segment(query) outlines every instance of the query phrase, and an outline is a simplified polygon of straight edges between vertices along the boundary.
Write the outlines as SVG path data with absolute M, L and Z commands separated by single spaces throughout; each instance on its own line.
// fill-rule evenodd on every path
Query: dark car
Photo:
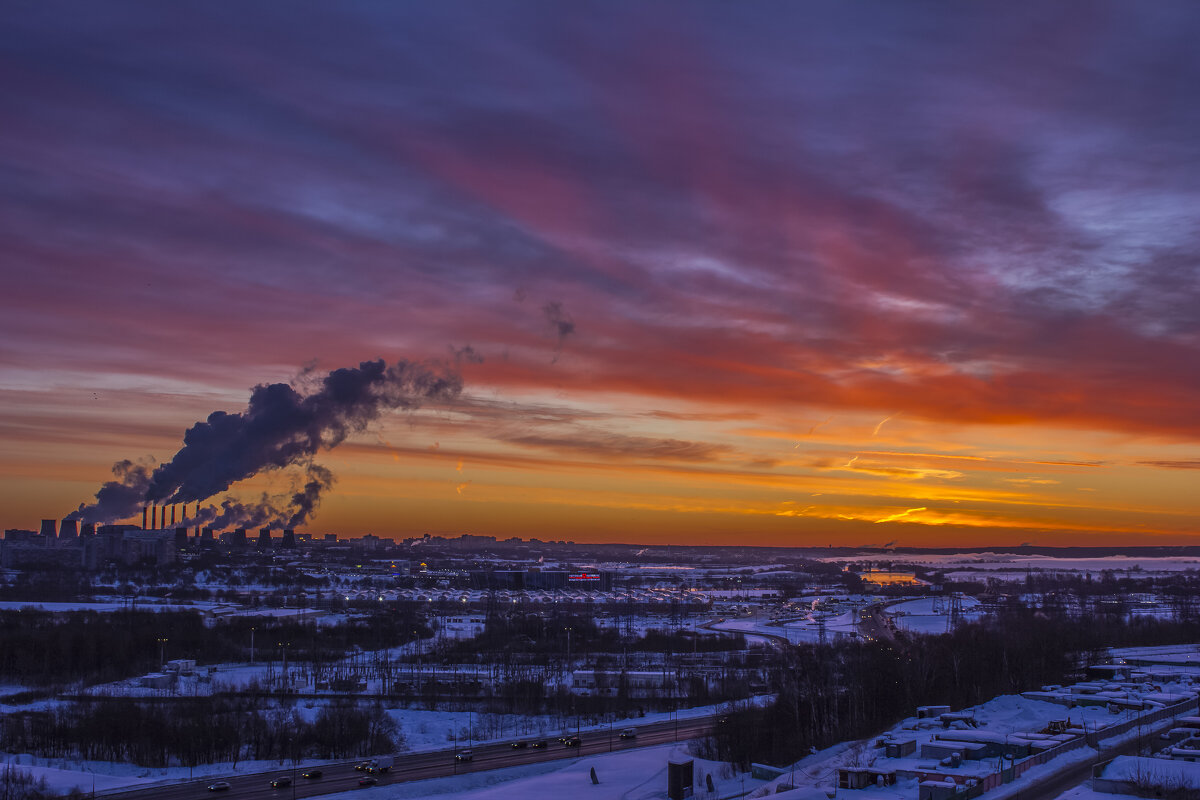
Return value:
M 565 739 L 563 743 L 565 747 L 580 747 L 582 742 L 578 736 L 570 736 Z
M 469 750 L 465 750 L 458 753 L 454 756 L 455 760 L 461 762 L 469 762 L 473 760 L 473 752 Z
M 322 770 L 318 769 L 313 769 L 302 772 L 302 777 L 308 779 L 316 779 L 321 778 L 323 774 Z
M 371 761 L 365 761 L 355 764 L 355 770 L 360 771 L 364 771 L 368 770 L 371 765 Z
M 372 786 L 378 784 L 378 779 L 373 776 L 367 776 L 359 777 L 358 784 L 361 787 L 365 787 Z
M 545 748 L 548 746 L 548 742 L 545 740 L 536 740 L 531 743 L 531 747 L 538 749 Z
M 621 731 L 618 738 L 627 740 L 630 739 L 635 739 L 637 736 L 637 730 L 633 728 L 626 728 Z
M 292 778 L 285 776 L 272 780 L 269 785 L 273 788 L 285 788 L 292 785 Z
M 208 791 L 223 791 L 231 789 L 231 784 L 226 781 L 217 781 L 208 786 Z
M 524 741 L 513 741 L 510 746 L 513 749 L 524 749 L 528 747 L 528 743 Z

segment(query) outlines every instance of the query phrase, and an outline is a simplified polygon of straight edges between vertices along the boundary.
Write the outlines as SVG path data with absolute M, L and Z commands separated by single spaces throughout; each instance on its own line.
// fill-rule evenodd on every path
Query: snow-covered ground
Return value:
M 1072 788 L 1059 795 L 1055 800 L 1138 800 L 1135 795 L 1117 794 L 1098 792 L 1091 788 L 1090 780 L 1082 784 Z
M 1113 659 L 1124 659 L 1134 662 L 1150 662 L 1166 665 L 1200 665 L 1200 645 L 1193 644 L 1171 645 L 1148 647 L 1110 648 L 1108 652 Z
M 897 628 L 919 634 L 936 634 L 948 632 L 950 625 L 951 599 L 943 597 L 924 597 L 890 605 L 886 609 L 888 614 L 892 616 Z M 981 614 L 980 602 L 974 598 L 965 596 L 960 599 L 961 609 L 960 621 L 976 620 Z
M 517 738 L 551 736 L 577 731 L 574 722 L 564 725 L 563 719 L 546 716 L 530 717 L 416 709 L 390 709 L 387 713 L 397 722 L 405 741 L 401 752 L 424 752 L 510 741 Z M 76 787 L 89 792 L 94 784 L 97 792 L 154 783 L 174 782 L 195 778 L 251 774 L 277 769 L 282 765 L 273 761 L 242 761 L 237 764 L 212 764 L 192 769 L 184 767 L 148 768 L 118 763 L 39 758 L 31 755 L 0 753 L 0 768 L 9 764 L 32 774 L 35 780 L 45 778 L 49 789 L 65 793 Z M 659 712 L 598 725 L 579 724 L 579 732 L 619 730 L 627 726 L 707 716 L 717 712 L 721 707 L 713 705 L 671 712 Z M 524 777 L 567 769 L 573 761 L 556 761 L 549 764 L 458 776 L 471 789 Z M 298 703 L 295 710 L 309 718 L 318 713 L 320 705 Z M 439 781 L 425 781 L 404 786 L 435 785 L 430 794 L 460 791 L 453 788 L 438 789 Z M 298 766 L 317 765 L 329 762 L 310 759 L 299 762 Z M 421 797 L 417 794 L 375 795 L 381 797 Z M 713 764 L 710 769 L 716 778 L 721 765 Z M 642 750 L 624 751 L 631 756 Z M 355 791 L 354 796 L 372 796 Z M 584 777 L 591 783 L 585 768 Z M 542 795 L 510 795 L 537 797 Z M 758 703 L 770 698 L 758 698 Z
M 880 601 L 877 597 L 866 595 L 812 595 L 794 599 L 789 606 L 800 609 L 792 614 L 781 615 L 777 612 L 768 613 L 758 610 L 746 616 L 719 619 L 707 626 L 710 630 L 740 632 L 752 638 L 757 635 L 766 638 L 785 638 L 791 643 L 814 643 L 820 641 L 822 621 L 824 625 L 826 641 L 856 634 L 859 611 L 863 606 Z
M 722 798 L 739 795 L 764 785 L 747 774 L 735 774 L 725 764 L 700 759 L 691 754 L 685 745 L 672 744 L 504 769 L 351 791 L 329 795 L 329 800 L 383 800 L 451 796 L 458 800 L 510 800 L 514 798 L 576 798 L 582 795 L 592 800 L 658 800 L 665 796 L 667 788 L 667 765 L 669 761 L 693 761 L 695 798 Z M 715 792 L 707 792 L 707 776 L 712 778 Z M 598 785 L 591 781 L 592 768 L 596 773 Z
M 890 553 L 884 555 L 869 553 L 851 557 L 843 556 L 822 558 L 823 561 L 838 562 L 849 560 L 879 565 L 894 564 L 908 564 L 952 572 L 957 579 L 975 579 L 1023 580 L 1027 571 L 1044 572 L 1071 572 L 1098 576 L 1105 571 L 1126 572 L 1140 576 L 1160 575 L 1200 569 L 1200 559 L 1193 557 L 1164 557 L 1112 556 L 1093 558 L 1064 558 L 996 552 L 952 554 Z
M 199 602 L 186 604 L 159 602 L 139 598 L 136 603 L 124 600 L 118 600 L 103 602 L 59 602 L 37 601 L 0 601 L 0 609 L 13 610 L 31 607 L 50 612 L 89 611 L 106 612 L 135 609 L 141 611 L 209 611 L 222 604 L 207 602 Z

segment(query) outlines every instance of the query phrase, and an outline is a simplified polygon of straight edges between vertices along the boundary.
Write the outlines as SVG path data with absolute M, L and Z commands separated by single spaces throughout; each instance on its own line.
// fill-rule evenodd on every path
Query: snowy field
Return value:
M 921 634 L 938 634 L 948 632 L 950 625 L 950 599 L 941 597 L 926 597 L 889 605 L 886 610 L 893 618 L 898 629 Z M 961 621 L 976 620 L 982 613 L 979 601 L 970 597 L 961 597 Z
M 210 611 L 222 604 L 199 602 L 193 604 L 159 603 L 140 599 L 135 603 L 124 600 L 101 602 L 62 602 L 0 601 L 0 609 L 9 610 L 16 610 L 24 608 L 35 608 L 46 611 L 62 613 L 74 611 L 86 611 L 109 612 L 135 609 L 139 611 Z
M 1186 644 L 1148 647 L 1110 648 L 1108 654 L 1115 659 L 1128 659 L 1132 661 L 1152 661 L 1157 664 L 1168 665 L 1200 665 L 1200 644 Z
M 957 579 L 976 579 L 1024 580 L 1026 572 L 1070 572 L 1098 576 L 1105 571 L 1126 572 L 1139 576 L 1162 575 L 1189 570 L 1200 570 L 1200 559 L 1193 557 L 1145 557 L 1115 556 L 1096 558 L 1059 558 L 1047 556 L 989 552 L 978 553 L 938 554 L 891 553 L 885 555 L 867 554 L 857 557 L 825 557 L 821 561 L 838 562 L 850 560 L 877 565 L 894 564 L 907 564 L 946 571 Z

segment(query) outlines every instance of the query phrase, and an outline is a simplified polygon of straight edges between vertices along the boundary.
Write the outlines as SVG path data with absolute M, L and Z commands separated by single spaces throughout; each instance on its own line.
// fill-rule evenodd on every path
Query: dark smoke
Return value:
M 575 323 L 559 301 L 551 301 L 542 307 L 543 314 L 556 336 L 555 356 L 551 361 L 556 362 L 561 352 L 566 337 L 575 332 Z
M 451 347 L 451 353 L 453 354 L 456 364 L 466 363 L 477 364 L 483 363 L 485 359 L 477 350 L 470 345 L 466 345 L 460 348 Z
M 326 468 L 316 464 L 310 464 L 307 469 L 307 481 L 301 490 L 292 495 L 290 506 L 294 510 L 285 527 L 295 527 L 304 523 L 316 509 L 319 504 L 322 493 L 332 487 L 334 480 L 333 473 Z
M 315 453 L 335 447 L 353 433 L 362 431 L 387 410 L 417 408 L 424 402 L 454 399 L 461 391 L 461 379 L 452 372 L 440 373 L 423 364 L 401 361 L 389 367 L 382 359 L 332 371 L 306 392 L 284 383 L 255 386 L 246 410 L 240 413 L 213 412 L 206 421 L 196 423 L 185 433 L 183 446 L 172 459 L 149 472 L 146 467 L 124 460 L 113 467 L 117 480 L 104 484 L 92 505 L 82 505 L 67 518 L 95 522 L 108 522 L 136 515 L 146 501 L 165 505 L 205 500 L 229 489 L 231 485 L 261 472 L 304 464 L 307 482 L 279 507 L 265 495 L 257 505 L 245 505 L 226 498 L 219 507 L 204 508 L 192 523 L 256 525 L 268 521 L 290 526 L 302 523 L 319 504 L 321 493 L 332 485 L 333 473 L 311 461 Z
M 96 494 L 96 503 L 90 506 L 82 503 L 78 510 L 67 515 L 66 519 L 71 520 L 81 519 L 87 522 L 103 522 L 130 516 L 139 512 L 144 502 L 151 478 L 149 467 L 126 459 L 115 463 L 111 469 L 117 480 L 105 482 Z M 90 512 L 102 509 L 124 509 L 121 513 L 111 517 L 105 517 Z

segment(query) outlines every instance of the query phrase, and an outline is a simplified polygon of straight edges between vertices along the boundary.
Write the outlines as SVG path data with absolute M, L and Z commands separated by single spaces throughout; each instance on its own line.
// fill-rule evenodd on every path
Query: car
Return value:
M 209 791 L 223 791 L 231 789 L 231 784 L 226 781 L 218 781 L 211 784 L 207 787 Z
M 358 781 L 358 787 L 364 787 L 373 786 L 378 784 L 378 780 L 375 776 L 365 775 L 367 776 L 360 777 Z
M 548 742 L 545 740 L 536 740 L 531 743 L 531 747 L 536 749 L 540 749 L 548 747 Z
M 355 764 L 355 770 L 360 771 L 365 771 L 369 769 L 372 765 L 370 761 L 365 761 Z
M 323 774 L 322 770 L 318 769 L 313 769 L 302 772 L 302 777 L 308 779 L 316 779 L 321 778 Z
M 473 760 L 473 752 L 470 750 L 465 750 L 460 752 L 455 755 L 455 761 L 464 762 L 469 762 Z
M 722 725 L 729 724 L 730 720 L 729 716 L 725 715 L 720 715 L 716 721 L 718 725 Z
M 528 743 L 524 741 L 513 741 L 510 746 L 513 749 L 524 749 L 528 747 Z
M 285 788 L 291 786 L 292 782 L 291 777 L 284 776 L 273 780 L 269 784 L 273 788 Z
M 576 736 L 567 737 L 563 743 L 567 747 L 580 747 L 582 743 L 580 737 Z
M 637 730 L 633 728 L 626 728 L 621 731 L 619 735 L 619 739 L 635 739 L 637 736 Z

